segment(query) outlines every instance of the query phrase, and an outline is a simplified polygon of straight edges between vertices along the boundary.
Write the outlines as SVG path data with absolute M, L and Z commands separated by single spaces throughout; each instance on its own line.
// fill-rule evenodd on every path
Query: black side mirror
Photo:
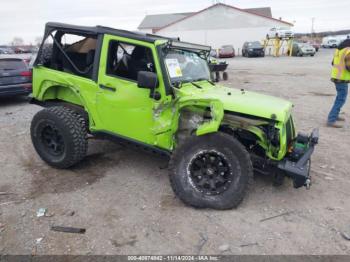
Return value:
M 156 73 L 147 71 L 139 71 L 137 77 L 137 84 L 139 88 L 147 88 L 151 90 L 151 94 L 155 90 L 158 85 L 158 81 Z
M 158 79 L 156 73 L 147 71 L 139 71 L 138 73 L 137 80 L 137 84 L 139 88 L 146 88 L 150 89 L 150 98 L 152 98 L 158 101 L 159 99 L 160 101 L 161 97 L 160 93 L 155 91 L 155 90 L 158 86 Z

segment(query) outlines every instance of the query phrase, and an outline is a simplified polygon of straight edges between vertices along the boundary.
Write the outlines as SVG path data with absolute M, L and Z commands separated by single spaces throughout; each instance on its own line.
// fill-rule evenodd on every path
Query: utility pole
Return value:
M 315 17 L 312 17 L 311 21 L 312 19 L 311 33 L 311 39 L 313 40 L 314 35 L 315 33 L 314 29 Z

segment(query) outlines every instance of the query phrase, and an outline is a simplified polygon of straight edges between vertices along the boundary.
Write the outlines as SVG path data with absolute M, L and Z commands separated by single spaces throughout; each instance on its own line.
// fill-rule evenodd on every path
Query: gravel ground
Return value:
M 315 57 L 249 58 L 235 58 L 230 61 L 228 86 L 247 89 L 286 98 L 295 104 L 294 113 L 299 130 L 308 132 L 315 127 L 320 127 L 320 142 L 313 156 L 312 167 L 313 185 L 310 190 L 292 188 L 289 180 L 281 187 L 273 188 L 271 176 L 256 175 L 254 184 L 249 195 L 237 209 L 228 211 L 199 210 L 188 207 L 175 198 L 168 181 L 166 159 L 104 141 L 92 140 L 89 144 L 89 154 L 82 163 L 70 170 L 54 170 L 41 161 L 35 152 L 30 140 L 29 129 L 31 118 L 41 108 L 28 104 L 24 98 L 0 99 L 0 106 L 0 253 L 5 254 L 350 254 L 350 241 L 345 240 L 341 233 L 350 234 L 349 188 L 350 182 L 348 176 L 350 168 L 349 154 L 349 121 L 343 129 L 333 129 L 325 127 L 325 120 L 334 98 L 335 91 L 329 79 L 332 50 L 321 50 Z M 50 225 L 60 225 L 86 228 L 86 234 L 69 234 L 50 231 Z M 42 207 L 47 208 L 47 216 L 38 218 L 35 213 Z M 345 116 L 350 116 L 350 103 L 344 107 Z M 267 220 L 262 220 L 276 215 L 280 216 Z

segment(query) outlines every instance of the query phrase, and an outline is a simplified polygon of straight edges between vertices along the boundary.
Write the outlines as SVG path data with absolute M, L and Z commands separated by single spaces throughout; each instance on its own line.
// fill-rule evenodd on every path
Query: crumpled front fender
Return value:
M 183 97 L 178 100 L 177 107 L 177 111 L 180 112 L 182 108 L 190 106 L 193 106 L 205 108 L 210 108 L 211 119 L 205 122 L 198 126 L 196 130 L 196 134 L 197 136 L 215 132 L 219 131 L 218 130 L 224 115 L 224 108 L 222 103 L 220 100 L 208 99 L 199 99 L 195 98 Z

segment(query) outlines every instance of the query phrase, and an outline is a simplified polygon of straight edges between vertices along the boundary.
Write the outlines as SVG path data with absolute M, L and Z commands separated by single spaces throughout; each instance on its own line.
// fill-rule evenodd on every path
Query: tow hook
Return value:
M 305 182 L 305 186 L 307 190 L 309 190 L 311 186 L 311 179 L 309 178 L 307 178 Z

